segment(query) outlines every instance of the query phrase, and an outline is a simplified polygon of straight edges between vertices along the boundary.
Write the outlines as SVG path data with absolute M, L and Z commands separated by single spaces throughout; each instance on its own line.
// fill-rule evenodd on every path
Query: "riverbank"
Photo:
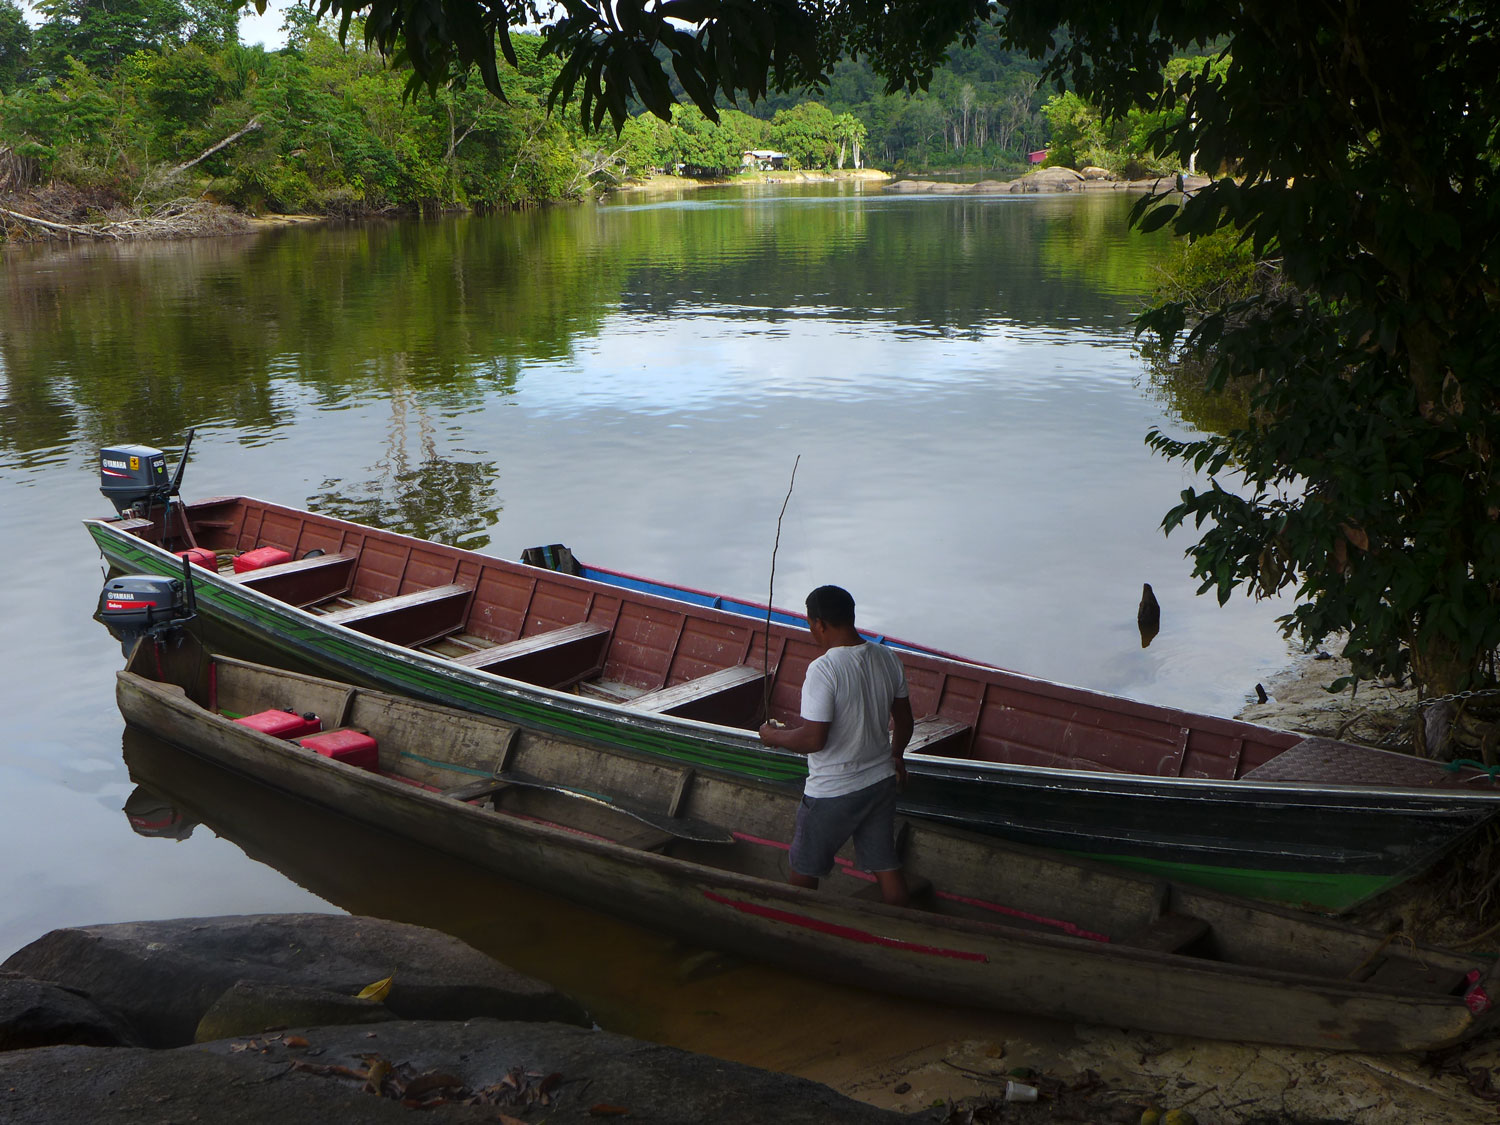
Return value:
M 686 177 L 659 173 L 622 183 L 609 190 L 605 195 L 624 195 L 641 194 L 654 195 L 683 193 L 710 187 L 807 184 L 844 182 L 884 183 L 893 179 L 891 174 L 880 170 L 865 168 L 824 171 L 748 171 L 722 177 Z
M 105 205 L 86 193 L 55 185 L 23 195 L 0 196 L 0 244 L 82 240 L 117 241 L 186 239 L 241 234 L 267 229 L 320 223 L 361 216 L 321 214 L 248 213 L 208 199 L 184 199 L 147 209 L 128 208 L 115 204 Z M 624 182 L 602 194 L 671 196 L 707 187 L 815 184 L 843 182 L 882 183 L 893 179 L 888 173 L 873 169 L 847 169 L 831 171 L 747 172 L 724 178 L 700 178 L 660 175 Z M 416 212 L 383 210 L 362 217 L 373 218 L 410 215 Z M 555 200 L 560 204 L 579 200 Z
M 199 238 L 331 221 L 349 215 L 250 213 L 207 199 L 184 199 L 146 210 L 101 205 L 101 201 L 63 185 L 51 185 L 44 189 L 0 200 L 0 243 L 84 239 L 113 240 Z M 1158 178 L 1140 181 L 1122 181 L 1062 168 L 1039 169 L 1013 180 L 966 183 L 915 178 L 900 179 L 882 169 L 746 171 L 723 177 L 694 177 L 660 174 L 624 181 L 601 193 L 601 197 L 642 195 L 656 197 L 680 195 L 704 188 L 855 183 L 883 186 L 885 190 L 903 194 L 1001 194 L 1120 191 L 1134 192 L 1157 191 L 1175 186 L 1191 189 L 1208 182 L 1203 176 L 1181 181 Z M 393 213 L 387 208 L 366 217 L 388 217 Z
M 1210 178 L 1203 176 L 1159 176 L 1138 180 L 1120 180 L 1100 169 L 1076 170 L 1058 166 L 1035 169 L 1010 181 L 984 180 L 975 182 L 939 181 L 916 178 L 898 180 L 887 189 L 902 194 L 930 194 L 947 195 L 970 194 L 1039 194 L 1111 191 L 1141 193 L 1160 193 L 1174 191 L 1192 192 L 1208 185 Z

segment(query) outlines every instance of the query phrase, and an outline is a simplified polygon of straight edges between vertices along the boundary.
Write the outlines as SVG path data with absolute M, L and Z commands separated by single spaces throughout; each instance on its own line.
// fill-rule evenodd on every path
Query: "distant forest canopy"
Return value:
M 1050 146 L 1054 163 L 1101 166 L 1122 174 L 1156 169 L 1144 141 L 1155 121 L 1144 112 L 1105 127 L 1094 109 L 1073 95 L 1040 89 L 1040 63 L 1001 48 L 997 31 L 986 26 L 973 46 L 955 48 L 926 91 L 889 95 L 864 61 L 846 61 L 833 68 L 828 88 L 813 95 L 775 93 L 753 105 L 723 108 L 716 123 L 690 104 L 677 107 L 671 123 L 640 113 L 621 131 L 586 132 L 572 114 L 546 112 L 547 96 L 560 65 L 534 36 L 515 36 L 518 70 L 502 103 L 475 84 L 403 100 L 407 76 L 362 47 L 362 29 L 351 27 L 347 47 L 305 7 L 287 12 L 287 47 L 274 51 L 238 43 L 238 9 L 225 0 L 38 0 L 43 23 L 30 28 L 14 0 L 0 0 L 0 192 L 49 187 L 73 193 L 75 206 L 93 213 L 200 194 L 249 212 L 362 214 L 387 209 L 488 209 L 570 199 L 655 170 L 718 176 L 740 171 L 745 151 L 767 149 L 784 153 L 791 168 L 814 169 L 872 166 L 896 172 L 965 168 L 1019 172 L 1031 151 Z

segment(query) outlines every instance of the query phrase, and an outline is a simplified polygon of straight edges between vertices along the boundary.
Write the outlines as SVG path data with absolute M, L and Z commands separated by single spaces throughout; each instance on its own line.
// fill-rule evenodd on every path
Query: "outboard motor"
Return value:
M 123 445 L 102 449 L 100 455 L 100 491 L 114 506 L 118 515 L 123 517 L 129 514 L 146 515 L 155 507 L 169 507 L 172 497 L 178 494 L 194 431 L 190 429 L 187 433 L 181 457 L 175 474 L 168 478 L 165 454 L 160 450 L 145 445 Z
M 169 484 L 165 456 L 161 450 L 141 445 L 124 445 L 100 450 L 100 490 L 113 504 L 118 514 L 122 516 L 139 508 L 147 509 L 167 503 Z
M 184 578 L 175 578 L 153 575 L 125 575 L 108 580 L 101 593 L 95 616 L 120 643 L 127 658 L 142 637 L 157 639 L 196 616 L 195 597 L 184 559 Z
M 198 822 L 189 819 L 168 800 L 143 785 L 138 785 L 126 799 L 123 809 L 133 831 L 142 836 L 165 838 L 181 841 L 190 837 Z

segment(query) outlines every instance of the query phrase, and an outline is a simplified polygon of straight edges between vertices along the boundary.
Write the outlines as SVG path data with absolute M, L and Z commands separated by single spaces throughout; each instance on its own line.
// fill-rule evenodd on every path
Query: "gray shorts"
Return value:
M 854 841 L 857 867 L 869 872 L 893 871 L 901 867 L 895 844 L 894 820 L 898 784 L 896 777 L 892 776 L 853 793 L 822 798 L 804 796 L 799 806 L 789 860 L 792 870 L 807 877 L 822 878 L 833 870 L 836 852 L 852 837 Z

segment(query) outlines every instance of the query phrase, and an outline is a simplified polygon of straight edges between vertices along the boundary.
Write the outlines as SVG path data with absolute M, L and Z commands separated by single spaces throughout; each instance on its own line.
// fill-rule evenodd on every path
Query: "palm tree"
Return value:
M 834 123 L 835 137 L 839 146 L 837 164 L 839 169 L 843 169 L 847 150 L 852 148 L 853 164 L 855 168 L 862 168 L 862 148 L 867 138 L 867 130 L 862 121 L 853 114 L 845 113 L 836 117 Z

